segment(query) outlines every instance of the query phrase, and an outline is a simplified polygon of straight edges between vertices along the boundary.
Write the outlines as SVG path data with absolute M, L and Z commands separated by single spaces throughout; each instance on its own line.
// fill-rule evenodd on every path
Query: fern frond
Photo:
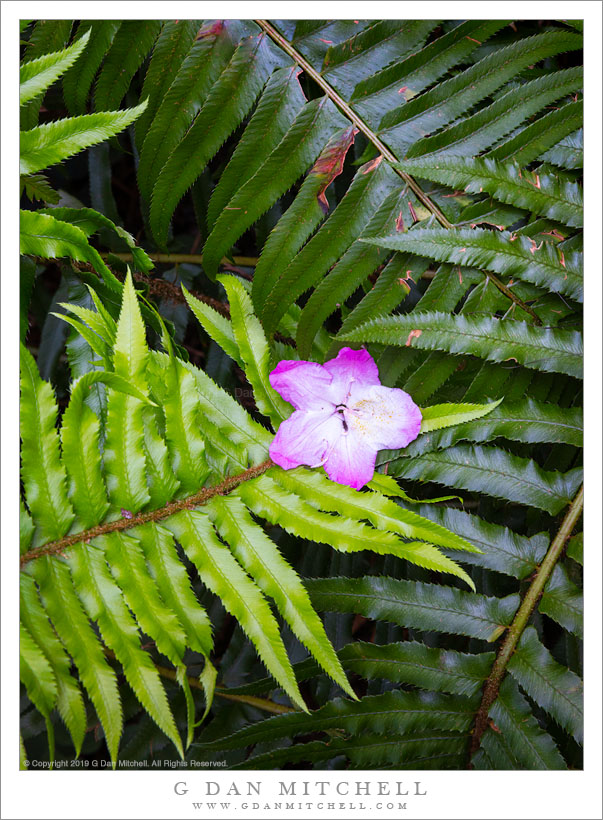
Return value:
M 583 129 L 580 128 L 575 132 L 568 135 L 561 139 L 557 144 L 541 155 L 541 159 L 559 167 L 572 170 L 583 167 Z
M 480 548 L 481 552 L 466 552 L 460 553 L 455 550 L 447 553 L 457 560 L 483 567 L 523 580 L 534 572 L 542 560 L 549 545 L 549 540 L 546 534 L 542 533 L 528 537 L 519 535 L 509 528 L 491 523 L 464 511 L 451 508 L 440 508 L 431 505 L 420 504 L 417 511 L 423 516 L 451 530 Z
M 27 690 L 28 695 L 38 710 L 44 717 L 48 718 L 57 700 L 57 686 L 51 665 L 25 626 L 20 624 L 19 644 L 20 648 L 20 676 Z
M 489 495 L 532 506 L 555 515 L 564 509 L 571 501 L 580 484 L 582 471 L 578 468 L 565 473 L 543 471 L 534 461 L 512 455 L 497 447 L 470 446 L 459 444 L 446 450 L 426 453 L 410 459 L 401 459 L 390 464 L 390 472 L 398 476 L 425 481 L 433 481 L 453 487 L 479 491 Z
M 567 569 L 563 564 L 557 564 L 548 582 L 539 604 L 539 611 L 547 615 L 559 624 L 566 630 L 580 638 L 583 638 L 584 603 L 582 593 L 578 586 L 570 579 Z
M 44 55 L 38 58 L 22 64 L 20 70 L 20 79 L 19 102 L 21 106 L 46 91 L 78 58 L 87 45 L 89 38 L 89 32 L 86 32 L 82 37 L 69 47 L 62 51 Z
M 39 200 L 49 203 L 58 203 L 59 199 L 59 194 L 52 187 L 50 183 L 43 174 L 35 174 L 31 175 L 21 176 L 21 184 L 24 188 L 26 196 L 32 201 Z
M 486 157 L 501 161 L 512 160 L 525 166 L 542 156 L 544 151 L 570 138 L 575 129 L 583 122 L 583 105 L 581 100 L 563 105 L 541 117 L 492 149 L 487 152 Z
M 405 449 L 404 454 L 410 457 L 434 450 L 444 449 L 461 441 L 488 442 L 500 437 L 511 440 L 529 443 L 542 442 L 566 443 L 581 448 L 583 436 L 582 412 L 580 408 L 560 408 L 556 405 L 538 402 L 528 398 L 518 403 L 505 403 L 501 406 L 496 407 L 485 416 L 466 422 L 452 422 L 457 426 L 443 430 L 427 431 Z
M 103 261 L 99 253 L 90 245 L 84 232 L 78 227 L 61 221 L 49 215 L 23 210 L 20 213 L 20 252 L 48 259 L 66 257 L 76 260 L 90 263 L 112 289 L 120 288 L 120 284 L 114 275 Z
M 428 134 L 444 127 L 458 118 L 464 116 L 471 107 L 491 94 L 529 65 L 551 56 L 582 47 L 582 37 L 570 32 L 548 32 L 519 40 L 506 47 L 497 49 L 469 68 L 412 100 L 402 107 L 385 114 L 379 125 L 381 135 L 399 156 L 405 155 L 409 147 Z
M 367 769 L 371 767 L 401 769 L 459 769 L 468 736 L 459 732 L 419 732 L 411 737 L 400 736 L 364 735 L 352 739 L 331 738 L 328 742 L 314 741 L 278 749 L 253 756 L 243 763 L 233 765 L 231 769 L 282 768 L 285 764 L 306 763 L 316 764 L 343 755 L 349 758 L 351 768 Z
M 146 73 L 141 93 L 141 99 L 148 99 L 148 107 L 138 119 L 135 128 L 136 144 L 140 152 L 150 125 L 155 119 L 158 109 L 162 102 L 191 47 L 191 43 L 199 30 L 202 20 L 182 20 L 180 21 L 166 21 L 162 23 L 160 31 L 154 43 L 148 69 Z
M 578 676 L 558 663 L 540 641 L 534 628 L 530 626 L 526 628 L 515 653 L 509 664 L 509 672 L 532 699 L 550 714 L 556 722 L 574 736 L 577 742 L 581 742 L 583 735 L 583 716 L 581 696 L 583 686 Z
M 88 392 L 95 383 L 103 383 L 122 393 L 127 394 L 145 402 L 149 400 L 134 386 L 118 374 L 92 371 L 83 375 L 73 386 L 69 403 L 63 415 L 61 430 L 61 440 L 63 460 L 69 481 L 69 496 L 81 524 L 85 528 L 93 525 L 103 519 L 109 508 L 106 489 L 98 460 L 100 424 L 98 417 L 85 402 Z
M 180 199 L 201 173 L 206 164 L 226 139 L 240 123 L 255 101 L 277 61 L 263 34 L 246 40 L 239 45 L 228 66 L 210 92 L 201 111 L 190 128 L 165 163 L 154 185 L 150 210 L 150 226 L 159 245 L 165 245 L 170 220 Z
M 521 99 L 517 101 L 517 92 L 512 89 L 488 106 L 469 117 L 432 136 L 425 137 L 409 148 L 407 156 L 416 157 L 430 154 L 464 156 L 474 156 L 487 149 L 503 136 L 511 132 L 522 124 L 525 120 L 541 111 L 545 106 L 581 88 L 583 83 L 583 73 L 581 68 L 574 68 L 548 74 L 524 84 L 521 89 Z
M 24 63 L 34 60 L 47 54 L 63 50 L 68 42 L 73 24 L 72 20 L 40 20 L 36 21 L 26 46 L 23 58 Z M 39 113 L 42 101 L 41 94 L 21 107 L 20 112 L 20 129 L 27 130 L 32 128 L 38 123 Z
M 309 715 L 293 713 L 277 716 L 243 729 L 230 736 L 208 744 L 199 744 L 197 748 L 207 750 L 243 748 L 254 744 L 318 732 L 326 732 L 330 734 L 336 730 L 342 730 L 355 736 L 368 732 L 379 735 L 397 734 L 402 736 L 435 728 L 445 731 L 466 731 L 470 725 L 473 709 L 472 701 L 468 698 L 432 693 L 391 691 L 380 695 L 368 696 L 357 702 L 336 699 Z
M 160 525 L 139 527 L 133 530 L 144 553 L 161 596 L 167 605 L 172 609 L 185 632 L 187 645 L 207 658 L 212 650 L 213 642 L 210 623 L 207 614 L 200 605 L 191 587 L 187 573 L 177 554 L 171 532 Z
M 409 56 L 383 68 L 371 77 L 364 79 L 357 83 L 351 98 L 354 108 L 374 127 L 378 127 L 385 112 L 398 108 L 400 103 L 400 94 L 404 94 L 404 99 L 409 100 L 434 83 L 455 65 L 461 63 L 469 57 L 479 44 L 483 43 L 505 25 L 505 21 L 474 21 L 470 20 L 456 26 L 448 32 Z
M 121 103 L 136 71 L 146 57 L 156 39 L 161 27 L 161 22 L 157 20 L 124 20 L 114 35 L 96 82 L 94 94 L 95 109 L 99 112 L 115 110 Z
M 229 300 L 233 331 L 247 377 L 253 389 L 256 402 L 260 411 L 269 417 L 275 427 L 290 415 L 291 408 L 270 385 L 269 373 L 272 368 L 270 348 L 261 325 L 254 313 L 251 298 L 236 278 L 232 276 L 222 276 L 219 280 L 225 289 Z
M 317 157 L 323 145 L 337 131 L 347 124 L 330 100 L 324 97 L 307 103 L 299 111 L 290 128 L 254 175 L 236 192 L 218 218 L 204 246 L 204 267 L 210 276 L 217 271 L 218 264 L 224 253 L 242 234 L 251 225 L 291 186 Z
M 236 194 L 255 174 L 288 132 L 300 111 L 307 101 L 298 80 L 300 69 L 295 66 L 277 69 L 269 79 L 253 114 L 228 164 L 224 170 L 208 204 L 208 224 L 211 229 Z
M 87 208 L 54 207 L 50 209 L 41 209 L 36 213 L 44 213 L 64 222 L 71 224 L 83 231 L 88 237 L 104 229 L 108 230 L 115 234 L 130 250 L 135 268 L 145 273 L 149 272 L 154 266 L 153 262 L 142 248 L 137 245 L 133 236 L 121 227 L 94 209 Z
M 249 512 L 239 499 L 232 497 L 227 499 L 215 497 L 208 507 L 210 517 L 219 531 L 230 545 L 239 562 L 256 581 L 264 593 L 272 598 L 293 632 L 308 649 L 334 681 L 351 696 L 356 697 L 346 678 L 336 654 L 327 638 L 321 621 L 313 609 L 308 595 L 298 576 L 281 555 L 276 547 L 259 525 L 255 524 Z
M 186 56 L 158 108 L 140 149 L 140 160 L 138 168 L 138 183 L 143 199 L 149 202 L 155 181 L 170 155 L 185 135 L 194 117 L 200 110 L 209 92 L 233 54 L 239 34 L 238 21 L 225 21 L 218 27 L 210 26 L 202 29 Z
M 490 712 L 493 727 L 488 729 L 482 740 L 481 746 L 472 761 L 476 769 L 501 768 L 501 758 L 504 754 L 505 768 L 525 770 L 563 770 L 567 767 L 552 738 L 541 729 L 527 702 L 511 679 L 507 678 L 502 685 L 499 695 Z
M 23 194 L 56 204 L 58 197 L 38 170 L 65 160 L 60 206 L 22 214 L 21 337 L 26 340 L 29 315 L 42 327 L 37 360 L 22 352 L 21 618 L 25 756 L 33 757 L 45 725 L 49 760 L 64 758 L 67 731 L 77 754 L 90 748 L 89 726 L 97 726 L 111 760 L 184 755 L 197 763 L 211 751 L 235 767 L 578 770 L 581 734 L 582 534 L 571 537 L 582 510 L 581 476 L 582 104 L 581 35 L 575 21 L 549 21 L 540 33 L 531 21 L 266 20 L 98 21 L 70 21 L 37 21 L 23 30 Z M 349 344 L 367 344 L 383 385 L 404 389 L 422 410 L 422 432 L 406 448 L 378 453 L 375 478 L 360 492 L 334 482 L 320 469 L 283 470 L 268 459 L 273 432 L 292 410 L 270 386 L 270 370 L 285 358 L 325 362 Z M 88 145 L 91 208 L 79 206 L 71 175 Z M 94 146 L 132 123 L 134 155 Z M 62 75 L 63 103 L 74 119 L 62 121 L 57 90 L 46 96 L 45 126 L 36 124 L 46 89 Z M 135 176 L 139 184 L 140 224 L 122 191 Z M 47 311 L 46 287 L 60 269 L 62 282 Z M 43 259 L 66 259 L 48 282 Z
M 385 163 L 374 161 L 364 165 L 359 169 L 345 195 L 334 211 L 274 283 L 271 290 L 265 297 L 260 315 L 268 334 L 272 332 L 289 304 L 315 285 L 338 260 L 367 225 L 386 195 L 399 186 L 400 182 L 391 169 Z
M 158 673 L 148 653 L 141 649 L 137 626 L 127 606 L 121 591 L 112 577 L 102 549 L 83 544 L 73 553 L 69 561 L 78 594 L 89 617 L 97 622 L 104 642 L 112 650 L 122 666 L 128 682 L 148 713 L 167 736 L 171 739 L 179 753 L 183 756 L 182 743 Z
M 267 239 L 254 273 L 252 288 L 252 296 L 257 312 L 263 307 L 263 300 L 313 231 L 326 216 L 326 190 L 338 174 L 342 171 L 346 154 L 354 138 L 354 129 L 350 126 L 335 132 L 328 141 L 305 178 L 293 203 L 280 220 Z
M 359 82 L 372 76 L 375 71 L 395 60 L 402 58 L 414 52 L 424 44 L 428 36 L 437 25 L 437 21 L 429 20 L 385 20 L 373 22 L 366 28 L 344 41 L 330 46 L 325 55 L 321 72 L 346 100 Z
M 565 258 L 552 243 L 546 242 L 537 243 L 528 237 L 478 228 L 449 230 L 436 228 L 429 228 L 381 237 L 367 238 L 360 241 L 383 246 L 392 250 L 405 251 L 434 258 L 441 262 L 478 267 L 514 277 L 564 293 L 582 302 L 583 277 L 582 273 L 581 254 L 575 252 Z
M 268 473 L 279 485 L 300 495 L 310 504 L 318 509 L 330 512 L 343 512 L 353 520 L 369 520 L 376 529 L 388 532 L 395 532 L 409 539 L 418 539 L 434 543 L 440 546 L 461 550 L 474 551 L 475 547 L 468 541 L 458 537 L 451 532 L 427 522 L 419 516 L 402 508 L 379 492 L 359 493 L 330 480 L 323 474 L 303 468 L 287 471 L 276 468 Z
M 81 691 L 70 671 L 71 661 L 51 625 L 43 608 L 35 582 L 29 575 L 22 573 L 20 579 L 20 617 L 32 640 L 40 647 L 50 666 L 56 682 L 56 707 L 70 733 L 77 756 L 79 756 L 84 739 L 87 721 L 84 703 Z
M 32 565 L 32 574 L 38 584 L 44 608 L 58 636 L 77 667 L 80 680 L 86 689 L 95 708 L 103 728 L 112 762 L 116 763 L 118 747 L 123 725 L 121 701 L 115 673 L 108 663 L 98 638 L 83 610 L 70 570 L 66 563 L 47 558 L 42 558 Z
M 369 681 L 381 679 L 397 683 L 409 683 L 427 691 L 444 692 L 471 697 L 479 693 L 494 658 L 494 653 L 487 652 L 474 655 L 431 647 L 416 641 L 407 641 L 382 645 L 360 641 L 356 641 L 343 647 L 337 654 L 344 669 L 359 675 Z M 232 694 L 264 694 L 274 689 L 275 683 L 273 678 L 264 678 L 232 689 Z M 311 658 L 293 665 L 298 681 L 312 679 L 320 670 L 317 663 Z
M 43 124 L 21 133 L 20 156 L 20 173 L 25 174 L 32 174 L 62 161 L 93 145 L 108 139 L 121 131 L 133 122 L 145 109 L 148 102 L 144 101 L 139 105 L 133 108 L 120 111 L 110 111 L 80 116 Z
M 502 164 L 493 159 L 457 157 L 444 154 L 433 159 L 406 160 L 399 168 L 416 176 L 445 184 L 453 188 L 461 188 L 470 193 L 487 192 L 500 201 L 529 210 L 534 213 L 579 228 L 583 223 L 583 209 L 582 192 L 577 184 L 559 180 L 556 176 L 522 171 L 516 164 Z
M 202 302 L 191 294 L 182 286 L 184 295 L 187 303 L 193 313 L 207 334 L 221 347 L 223 351 L 241 367 L 243 367 L 243 363 L 237 342 L 235 338 L 231 322 L 209 305 Z
M 481 318 L 448 315 L 442 312 L 414 312 L 410 314 L 375 319 L 340 337 L 342 341 L 363 342 L 373 342 L 431 350 L 444 350 L 454 354 L 472 354 L 491 361 L 502 362 L 511 360 L 528 368 L 580 377 L 582 370 L 582 342 L 579 332 L 567 330 L 535 328 L 524 322 L 487 317 Z
M 63 79 L 63 94 L 68 109 L 71 115 L 80 115 L 86 113 L 86 102 L 96 74 L 118 31 L 122 24 L 119 20 L 84 20 L 78 25 L 77 36 L 81 33 L 88 34 L 90 39 L 87 48 L 65 75 Z
M 278 625 L 260 589 L 243 570 L 230 551 L 218 538 L 207 515 L 199 512 L 188 512 L 169 517 L 167 524 L 174 533 L 193 562 L 205 584 L 219 595 L 226 609 L 233 614 L 250 637 L 267 668 L 279 681 L 294 703 L 303 710 L 307 710 L 296 681 L 283 643 L 278 630 Z
M 305 357 L 310 355 L 314 338 L 330 315 L 336 311 L 356 289 L 373 274 L 376 269 L 386 261 L 388 252 L 375 246 L 368 246 L 356 240 L 346 251 L 334 267 L 324 277 L 315 289 L 304 307 L 299 322 L 296 339 L 300 356 Z M 403 192 L 394 190 L 390 195 L 386 196 L 378 210 L 359 237 L 378 235 L 387 230 L 395 230 L 397 221 L 404 205 Z
M 25 347 L 21 345 L 21 392 L 23 404 L 20 417 L 22 477 L 27 505 L 35 520 L 40 536 L 48 540 L 59 538 L 67 532 L 75 516 L 67 495 L 67 480 L 65 468 L 60 459 L 59 438 L 55 427 L 58 411 L 55 399 L 49 384 L 42 381 L 33 358 Z
M 146 462 L 144 448 L 143 403 L 135 397 L 109 389 L 107 401 L 107 434 L 105 442 L 104 459 L 107 475 L 107 488 L 112 507 L 132 513 L 138 512 L 150 499 L 146 479 Z M 118 324 L 115 344 L 114 365 L 116 374 L 132 384 L 146 396 L 149 392 L 144 375 L 148 356 L 144 325 L 130 276 L 124 286 L 122 308 Z
M 503 598 L 492 598 L 451 588 L 384 577 L 367 577 L 363 579 L 340 578 L 312 579 L 307 581 L 306 585 L 314 605 L 321 611 L 354 612 L 369 618 L 384 620 L 404 626 L 424 630 L 467 635 L 489 641 L 495 641 L 510 622 L 519 603 L 518 595 L 510 595 Z

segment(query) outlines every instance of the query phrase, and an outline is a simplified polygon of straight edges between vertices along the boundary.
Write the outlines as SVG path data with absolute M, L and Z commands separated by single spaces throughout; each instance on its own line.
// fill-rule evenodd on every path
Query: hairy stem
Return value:
M 506 637 L 501 645 L 490 674 L 484 685 L 482 700 L 476 716 L 472 737 L 470 752 L 471 756 L 478 750 L 483 733 L 488 725 L 488 716 L 490 708 L 496 699 L 509 662 L 520 638 L 569 537 L 578 521 L 583 509 L 584 491 L 582 486 L 571 504 L 555 537 L 544 559 L 536 571 L 534 578 L 507 632 Z
M 152 296 L 169 300 L 181 304 L 187 304 L 184 295 L 180 286 L 160 278 L 151 278 L 145 274 L 134 272 L 132 275 L 135 280 L 145 284 L 148 288 L 149 292 Z M 230 317 L 230 310 L 229 305 L 197 291 L 191 290 L 190 294 L 199 300 L 207 304 L 219 313 L 229 319 Z
M 266 20 L 255 20 L 255 23 L 259 26 L 315 81 L 324 92 L 390 163 L 398 163 L 399 159 L 353 109 L 291 44 Z M 424 206 L 431 212 L 442 226 L 449 229 L 455 227 L 431 200 L 416 181 L 408 174 L 393 165 L 393 170 L 404 180 Z M 483 272 L 501 292 L 529 315 L 539 325 L 543 324 L 533 309 L 526 304 L 492 273 Z
M 72 534 L 30 550 L 22 555 L 20 559 L 21 566 L 39 557 L 60 553 L 66 549 L 79 543 L 87 542 L 96 537 L 114 532 L 123 531 L 152 522 L 159 521 L 184 510 L 191 510 L 206 503 L 215 496 L 227 494 L 244 482 L 252 479 L 266 472 L 274 463 L 268 458 L 267 460 L 236 475 L 228 477 L 218 485 L 203 489 L 194 494 L 166 505 L 160 508 L 129 517 L 125 517 L 76 533 Z

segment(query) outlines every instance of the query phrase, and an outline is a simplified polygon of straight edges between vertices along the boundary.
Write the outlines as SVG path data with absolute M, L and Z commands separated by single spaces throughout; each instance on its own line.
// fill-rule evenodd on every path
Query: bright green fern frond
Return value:
M 132 123 L 145 109 L 148 102 L 144 101 L 134 108 L 121 111 L 111 111 L 80 116 L 44 124 L 21 134 L 20 161 L 20 173 L 25 174 L 35 173 L 57 163 L 115 135 Z
M 78 41 L 63 51 L 45 55 L 25 63 L 20 67 L 20 87 L 19 100 L 20 106 L 41 94 L 54 82 L 77 60 L 89 41 L 89 32 L 86 32 Z
M 22 210 L 20 214 L 20 252 L 49 259 L 65 257 L 89 263 L 103 278 L 106 283 L 114 290 L 120 287 L 117 279 L 103 261 L 99 253 L 90 245 L 84 232 L 78 227 L 62 221 L 52 216 L 35 212 Z

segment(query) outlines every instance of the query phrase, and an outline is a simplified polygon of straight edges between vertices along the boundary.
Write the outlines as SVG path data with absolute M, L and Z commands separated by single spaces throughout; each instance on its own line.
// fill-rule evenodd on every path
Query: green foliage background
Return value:
M 22 453 L 21 551 L 22 759 L 219 760 L 234 768 L 576 769 L 582 766 L 582 535 L 580 531 L 582 419 L 582 42 L 580 21 L 219 21 L 23 21 L 21 79 L 21 419 Z M 292 408 L 271 389 L 267 375 L 280 359 L 325 360 L 347 345 L 369 347 L 385 385 L 403 387 L 425 411 L 422 433 L 406 450 L 379 453 L 374 481 L 362 493 L 331 483 L 320 470 L 284 471 L 267 462 L 269 440 Z

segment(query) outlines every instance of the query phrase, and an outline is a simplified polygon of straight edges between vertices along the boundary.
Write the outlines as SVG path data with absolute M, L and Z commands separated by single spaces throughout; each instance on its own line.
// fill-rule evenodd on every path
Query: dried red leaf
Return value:
M 223 30 L 224 26 L 224 20 L 217 20 L 212 23 L 202 27 L 197 34 L 196 39 L 197 41 L 203 39 L 219 34 Z
M 555 229 L 554 229 L 550 231 L 544 231 L 543 234 L 545 235 L 549 235 L 559 240 L 564 240 L 565 236 L 563 235 Z
M 317 196 L 318 203 L 325 214 L 329 211 L 329 205 L 326 196 L 326 190 L 336 177 L 342 173 L 344 161 L 347 153 L 354 140 L 355 136 L 359 130 L 352 126 L 345 131 L 340 139 L 321 154 L 309 173 L 325 177 Z
M 422 332 L 422 330 L 418 329 L 414 329 L 412 330 L 411 330 L 408 336 L 405 346 L 411 346 L 411 341 L 412 343 L 413 338 L 417 338 L 421 336 Z
M 363 175 L 371 172 L 377 167 L 378 167 L 383 159 L 383 155 L 380 155 L 365 165 L 363 172 L 362 171 Z

